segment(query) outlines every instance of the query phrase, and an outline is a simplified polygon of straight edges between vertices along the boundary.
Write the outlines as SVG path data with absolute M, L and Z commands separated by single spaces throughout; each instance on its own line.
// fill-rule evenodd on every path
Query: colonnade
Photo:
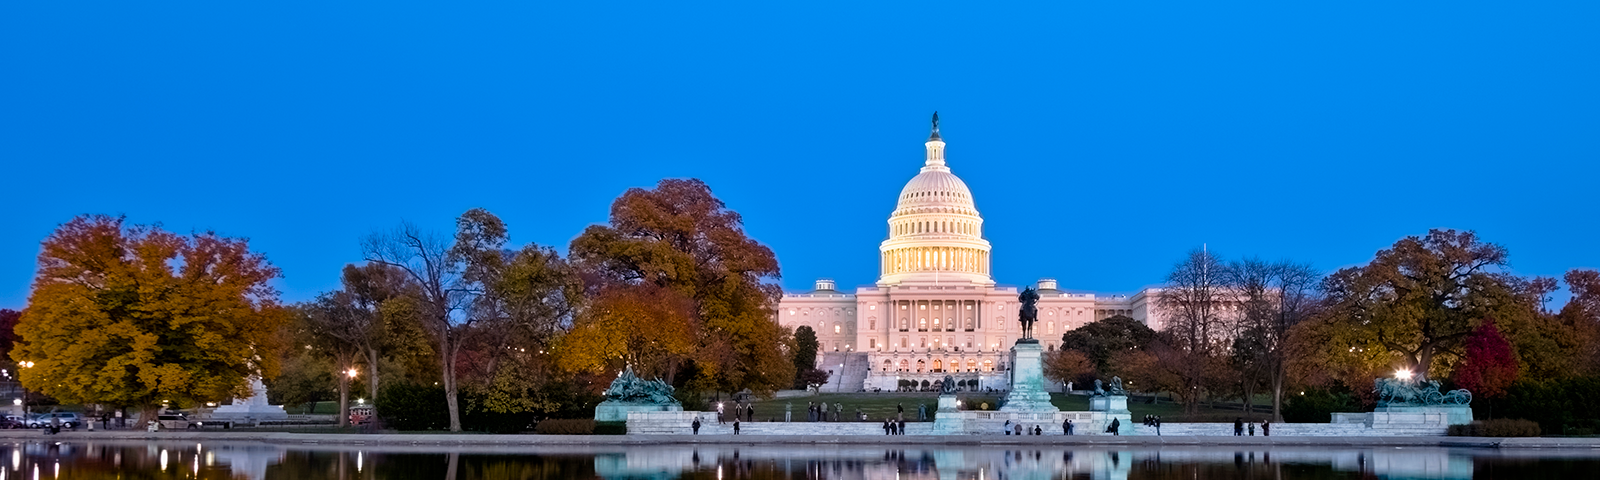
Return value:
M 931 271 L 946 271 L 989 275 L 989 252 L 974 248 L 952 247 L 908 247 L 883 252 L 880 264 L 884 275 L 903 273 Z

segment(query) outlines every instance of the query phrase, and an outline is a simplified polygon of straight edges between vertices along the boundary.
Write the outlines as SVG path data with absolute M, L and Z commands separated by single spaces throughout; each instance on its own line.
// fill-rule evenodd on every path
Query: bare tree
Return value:
M 1282 393 L 1285 387 L 1287 372 L 1287 338 L 1290 329 L 1308 317 L 1316 304 L 1316 287 L 1320 282 L 1321 275 L 1309 265 L 1288 261 L 1268 262 L 1255 257 L 1231 263 L 1227 271 L 1229 287 L 1241 302 L 1235 356 L 1250 359 L 1248 371 L 1241 372 L 1245 377 L 1245 395 L 1252 395 L 1254 382 L 1258 380 L 1257 375 L 1265 373 L 1273 391 L 1273 415 L 1275 420 L 1281 422 Z M 1246 398 L 1247 409 L 1251 401 Z
M 361 244 L 367 261 L 401 269 L 415 284 L 422 325 L 439 349 L 441 374 L 449 416 L 450 431 L 461 431 L 461 424 L 456 373 L 458 353 L 470 334 L 476 317 L 470 314 L 470 308 L 475 298 L 482 294 L 483 289 L 476 279 L 468 275 L 473 254 L 481 254 L 482 247 L 491 247 L 495 250 L 505 242 L 505 228 L 497 219 L 487 226 L 468 218 L 476 209 L 458 218 L 458 235 L 455 244 L 434 234 L 423 232 L 413 224 L 404 223 L 394 231 L 369 235 Z M 466 237 L 470 245 L 462 246 L 461 237 Z
M 1199 393 L 1204 386 L 1207 376 L 1206 366 L 1212 362 L 1228 334 L 1223 303 L 1230 300 L 1227 288 L 1226 268 L 1218 258 L 1205 249 L 1192 251 L 1168 273 L 1166 284 L 1156 298 L 1165 320 L 1164 331 L 1173 339 L 1170 346 L 1181 362 L 1184 387 L 1187 391 L 1178 396 L 1184 399 L 1186 413 L 1197 413 Z

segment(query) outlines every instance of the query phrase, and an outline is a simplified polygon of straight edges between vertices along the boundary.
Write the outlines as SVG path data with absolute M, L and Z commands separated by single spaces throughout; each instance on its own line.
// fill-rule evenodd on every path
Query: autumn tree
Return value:
M 419 297 L 414 284 L 403 270 L 382 263 L 370 263 L 363 265 L 346 264 L 341 273 L 342 296 L 352 310 L 349 341 L 358 348 L 367 367 L 366 378 L 368 382 L 367 398 L 376 401 L 379 389 L 381 372 L 381 358 L 386 351 L 405 349 L 407 345 L 403 337 L 395 334 L 405 331 L 409 325 L 400 325 L 410 317 L 393 314 L 397 312 L 409 311 L 409 305 L 391 305 L 387 311 L 384 307 L 385 302 L 405 303 L 408 299 Z
M 1510 343 L 1496 326 L 1493 317 L 1483 320 L 1465 340 L 1463 360 L 1454 371 L 1454 378 L 1457 384 L 1473 393 L 1476 398 L 1496 398 L 1504 396 L 1508 387 L 1516 380 L 1518 370 L 1517 359 Z
M 1157 334 L 1142 322 L 1123 315 L 1117 315 L 1091 322 L 1063 334 L 1061 348 L 1082 352 L 1092 363 L 1092 367 L 1098 371 L 1106 371 L 1110 358 L 1114 353 L 1133 349 L 1142 349 L 1154 342 Z
M 0 309 L 0 365 L 4 365 L 8 371 L 15 371 L 14 365 L 10 360 L 9 353 L 13 349 L 17 339 L 15 331 L 16 326 L 21 317 L 21 312 L 15 310 L 5 309 Z
M 314 301 L 296 307 L 296 326 L 300 329 L 299 336 L 308 348 L 325 356 L 332 361 L 335 380 L 337 384 L 339 417 L 337 421 L 338 426 L 347 426 L 349 416 L 349 398 L 350 384 L 357 372 L 355 365 L 361 359 L 363 351 L 362 341 L 366 336 L 370 325 L 365 311 L 358 306 L 352 295 L 342 291 L 335 291 L 319 295 Z
M 1572 334 L 1572 341 L 1579 346 L 1575 349 L 1575 364 L 1572 370 L 1575 375 L 1592 375 L 1600 372 L 1600 271 L 1580 269 L 1572 269 L 1563 277 L 1572 295 L 1568 302 L 1555 317 L 1554 321 L 1569 327 Z
M 137 407 L 145 418 L 151 418 L 164 400 L 183 406 L 247 396 L 250 376 L 277 376 L 280 344 L 276 334 L 289 317 L 268 282 L 280 274 L 263 255 L 250 251 L 246 240 L 206 232 L 183 236 L 167 232 L 156 226 L 126 226 L 123 218 L 95 215 L 76 217 L 44 239 L 32 293 L 16 329 L 19 339 L 10 357 L 34 365 L 19 372 L 24 385 L 65 402 Z
M 698 180 L 666 179 L 651 190 L 631 188 L 612 204 L 609 224 L 591 226 L 572 242 L 569 251 L 573 262 L 591 279 L 590 290 L 605 290 L 622 286 L 651 287 L 621 291 L 657 295 L 651 288 L 669 290 L 691 303 L 691 317 L 683 321 L 694 342 L 693 355 L 683 358 L 668 358 L 666 377 L 681 381 L 691 390 L 737 391 L 747 388 L 763 394 L 794 384 L 794 344 L 787 331 L 771 319 L 781 289 L 771 282 L 779 277 L 779 266 L 770 249 L 744 234 L 741 217 L 712 195 L 710 188 Z M 688 378 L 679 380 L 676 372 L 689 372 Z
M 1078 381 L 1083 377 L 1091 375 L 1096 371 L 1094 364 L 1087 355 L 1080 351 L 1063 348 L 1063 349 L 1045 354 L 1043 365 L 1043 372 L 1046 377 L 1056 382 L 1063 382 Z
M 1528 335 L 1522 340 L 1531 345 L 1548 337 L 1536 327 L 1540 298 L 1553 287 L 1553 282 L 1543 279 L 1526 280 L 1507 273 L 1507 250 L 1500 245 L 1482 242 L 1471 231 L 1432 230 L 1424 237 L 1406 237 L 1387 249 L 1381 250 L 1368 265 L 1343 269 L 1327 277 L 1322 284 L 1330 305 L 1317 342 L 1330 360 L 1366 364 L 1351 371 L 1380 371 L 1390 368 L 1410 369 L 1422 378 L 1445 376 L 1459 357 L 1461 344 L 1482 319 L 1490 316 L 1510 322 Z M 1370 389 L 1370 380 L 1349 386 L 1354 390 Z
M 1208 376 L 1207 367 L 1218 357 L 1228 333 L 1223 303 L 1234 300 L 1227 289 L 1226 267 L 1217 256 L 1202 248 L 1191 252 L 1185 259 L 1174 266 L 1156 300 L 1163 312 L 1164 332 L 1170 339 L 1168 345 L 1175 362 L 1182 365 L 1184 383 L 1181 388 L 1186 413 L 1197 413 L 1199 393 L 1206 387 Z

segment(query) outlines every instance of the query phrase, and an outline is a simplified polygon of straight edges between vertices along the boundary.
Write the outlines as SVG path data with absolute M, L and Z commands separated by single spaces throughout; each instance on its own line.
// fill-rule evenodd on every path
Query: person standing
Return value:
M 1108 433 L 1112 433 L 1115 437 L 1120 435 L 1120 419 L 1113 419 L 1108 429 Z
M 747 408 L 747 412 L 746 421 L 749 422 L 753 422 L 755 412 L 752 404 L 748 404 L 746 408 Z
M 785 415 L 784 420 L 786 423 L 792 421 L 792 410 L 793 402 L 787 402 L 785 406 Z
M 903 419 L 898 421 L 897 426 L 897 431 L 899 435 L 905 435 L 905 423 Z
M 1248 428 L 1249 436 L 1254 436 L 1255 432 L 1255 425 L 1253 421 L 1248 424 Z
M 843 408 L 842 403 L 836 402 L 835 405 L 834 421 L 838 422 L 842 419 Z
M 1012 427 L 1012 422 L 1008 419 L 1005 423 L 1003 428 L 1004 434 L 1008 436 L 1011 435 Z
M 1019 421 L 1019 423 L 1013 424 L 1013 433 L 1018 436 L 1022 436 L 1023 434 L 1022 430 L 1022 426 Z
M 1062 425 L 1063 431 L 1063 435 L 1072 435 L 1072 429 L 1073 425 L 1069 417 L 1069 419 L 1064 420 Z
M 737 436 L 740 432 L 740 421 L 738 417 L 735 416 L 733 426 L 733 434 Z
M 725 424 L 725 420 L 724 403 L 719 402 L 716 409 L 717 417 L 719 424 Z
M 1234 424 L 1234 436 L 1243 436 L 1243 425 L 1242 418 L 1236 417 L 1236 420 Z
M 701 426 L 701 423 L 698 417 L 695 417 L 691 425 L 693 435 L 697 435 L 699 430 Z
M 904 410 L 903 403 L 897 403 L 897 420 L 903 421 L 904 415 Z
M 1262 430 L 1263 436 L 1270 436 L 1270 421 L 1265 421 L 1262 425 Z
M 886 416 L 884 421 L 882 427 L 886 435 L 892 435 L 892 429 L 889 417 Z
M 1155 416 L 1153 420 L 1153 424 L 1157 432 L 1158 436 L 1160 436 L 1161 419 L 1159 416 Z

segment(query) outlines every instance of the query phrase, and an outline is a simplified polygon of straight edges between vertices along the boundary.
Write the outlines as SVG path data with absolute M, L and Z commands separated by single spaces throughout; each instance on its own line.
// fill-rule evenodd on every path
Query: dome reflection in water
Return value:
M 1357 479 L 1589 478 L 1600 469 L 1600 455 L 1589 450 L 1516 450 L 1370 447 L 1341 449 L 1321 447 L 1235 448 L 1209 447 L 1121 448 L 974 446 L 773 445 L 769 446 L 577 446 L 555 447 L 323 446 L 234 443 L 13 441 L 2 445 L 0 480 L 134 478 L 171 479 L 611 479 L 902 479 L 1205 479 Z

